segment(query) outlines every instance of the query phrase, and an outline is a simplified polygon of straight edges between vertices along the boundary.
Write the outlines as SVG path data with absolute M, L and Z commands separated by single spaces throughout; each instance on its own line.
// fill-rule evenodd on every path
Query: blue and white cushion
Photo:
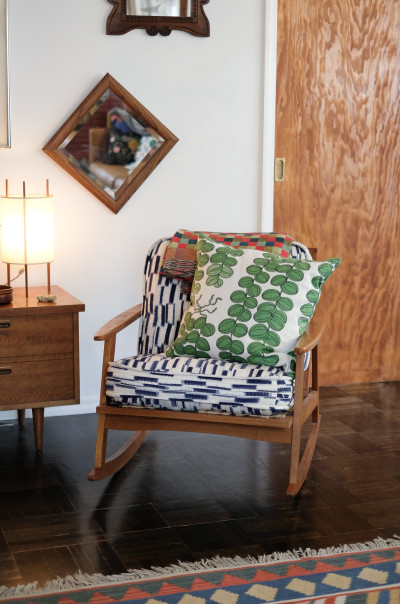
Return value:
M 156 242 L 149 251 L 146 258 L 144 270 L 142 316 L 139 331 L 138 354 L 156 354 L 164 351 L 167 346 L 176 338 L 184 310 L 189 304 L 189 294 L 181 294 L 181 280 L 169 278 L 159 275 L 161 265 L 169 239 L 161 239 Z
M 164 353 L 154 355 L 140 355 L 114 362 L 109 365 L 106 394 L 118 405 L 185 411 L 224 413 L 234 415 L 270 415 L 285 412 L 293 405 L 293 380 L 285 375 L 281 369 L 256 365 L 235 363 L 213 359 L 199 359 L 187 356 L 168 358 Z

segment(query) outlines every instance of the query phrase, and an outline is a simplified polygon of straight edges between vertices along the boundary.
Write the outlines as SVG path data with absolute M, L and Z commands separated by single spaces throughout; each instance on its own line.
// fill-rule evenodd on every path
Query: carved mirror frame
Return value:
M 92 193 L 114 213 L 118 212 L 178 141 L 176 136 L 109 74 L 106 74 L 79 106 L 45 145 L 43 151 L 47 154 Z M 129 165 L 124 163 L 124 159 L 110 154 L 118 148 L 115 144 L 110 152 L 111 131 L 109 127 L 110 114 L 124 126 L 126 121 L 134 127 L 139 134 L 134 134 L 121 146 L 129 152 L 129 145 L 139 145 L 145 139 L 138 161 L 134 162 L 135 156 L 131 152 Z M 100 134 L 103 138 L 108 137 L 106 143 L 106 157 L 101 156 L 97 159 L 90 159 L 95 152 L 99 155 L 99 145 L 94 137 Z M 111 184 L 102 175 L 114 172 L 113 167 L 123 174 Z
M 191 0 L 190 16 L 184 17 L 150 16 L 143 16 L 128 14 L 127 3 L 133 0 L 107 0 L 114 6 L 107 20 L 106 33 L 110 35 L 120 34 L 124 34 L 133 29 L 145 29 L 148 35 L 154 36 L 158 34 L 164 36 L 168 36 L 172 30 L 181 30 L 196 36 L 207 37 L 210 35 L 210 27 L 208 19 L 205 14 L 203 6 L 209 2 L 209 0 Z

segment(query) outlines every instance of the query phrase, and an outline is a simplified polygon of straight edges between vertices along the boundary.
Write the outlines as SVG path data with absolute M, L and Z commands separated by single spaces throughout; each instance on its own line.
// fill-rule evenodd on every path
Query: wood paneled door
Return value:
M 348 0 L 279 0 L 278 25 L 276 156 L 286 158 L 285 182 L 275 183 L 274 230 L 284 231 L 318 249 L 318 259 L 338 256 L 343 258 L 342 265 L 324 287 L 318 312 L 326 312 L 327 327 L 321 346 L 321 381 L 323 385 L 400 380 L 400 250 L 399 227 L 400 201 L 400 2 Z

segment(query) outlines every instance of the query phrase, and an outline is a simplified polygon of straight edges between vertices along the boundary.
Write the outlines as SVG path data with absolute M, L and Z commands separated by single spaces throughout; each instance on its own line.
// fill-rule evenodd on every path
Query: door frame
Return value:
M 274 179 L 275 137 L 276 93 L 277 49 L 277 28 L 278 0 L 265 0 L 264 52 L 263 71 L 263 78 L 262 121 L 263 125 L 262 132 L 261 171 L 261 193 L 260 226 L 262 232 L 273 231 Z

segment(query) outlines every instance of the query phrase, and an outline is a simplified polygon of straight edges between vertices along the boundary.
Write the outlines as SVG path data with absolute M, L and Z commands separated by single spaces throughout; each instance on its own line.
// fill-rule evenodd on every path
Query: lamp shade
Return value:
M 8 196 L 2 196 L 0 204 L 1 209 L 2 259 L 5 263 L 22 265 L 48 263 L 54 261 L 54 216 L 53 197 L 48 195 Z

